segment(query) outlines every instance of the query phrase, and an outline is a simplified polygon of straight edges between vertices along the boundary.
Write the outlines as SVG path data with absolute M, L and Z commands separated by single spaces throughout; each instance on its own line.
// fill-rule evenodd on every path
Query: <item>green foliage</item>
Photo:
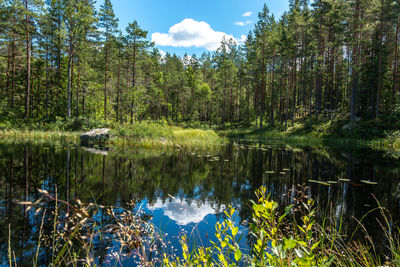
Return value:
M 215 236 L 218 241 L 207 247 L 199 246 L 190 251 L 186 236 L 181 237 L 181 243 L 183 254 L 183 259 L 170 257 L 164 253 L 163 266 L 283 266 L 380 266 L 380 259 L 375 256 L 375 251 L 366 244 L 356 241 L 345 241 L 342 237 L 344 233 L 340 232 L 335 225 L 329 225 L 330 219 L 325 217 L 323 225 L 318 224 L 314 202 L 299 191 L 294 204 L 285 208 L 283 212 L 279 212 L 279 206 L 266 193 L 266 188 L 262 187 L 255 192 L 258 200 L 252 203 L 252 220 L 249 225 L 249 234 L 251 238 L 251 249 L 250 253 L 244 253 L 239 246 L 238 228 L 234 223 L 234 209 L 230 208 L 228 212 L 225 212 L 226 219 L 216 224 L 216 232 Z M 389 241 L 392 254 L 391 263 L 386 263 L 391 266 L 397 266 L 399 245 L 394 233 L 387 230 L 390 226 L 389 220 L 383 208 L 379 207 L 384 219 L 381 226 Z M 389 257 L 385 258 L 389 261 Z
M 239 246 L 239 242 L 243 236 L 243 235 L 238 236 L 239 230 L 238 226 L 235 226 L 234 222 L 235 220 L 234 215 L 235 211 L 232 207 L 224 212 L 226 219 L 222 222 L 217 222 L 215 226 L 216 231 L 215 236 L 218 241 L 216 242 L 211 241 L 212 245 L 211 247 L 201 247 L 197 248 L 192 251 L 189 251 L 187 236 L 182 236 L 180 241 L 182 248 L 182 253 L 183 259 L 178 258 L 174 259 L 169 259 L 165 253 L 163 262 L 164 266 L 236 266 L 243 262 L 242 257 L 243 256 Z
M 278 206 L 276 202 L 269 200 L 269 196 L 266 195 L 266 189 L 262 187 L 256 193 L 258 201 L 253 203 L 253 221 L 250 225 L 251 232 L 255 239 L 253 250 L 252 265 L 257 266 L 329 266 L 333 261 L 333 255 L 330 257 L 328 251 L 324 251 L 320 245 L 323 240 L 322 236 L 316 237 L 317 228 L 316 221 L 316 211 L 313 207 L 314 202 L 310 199 L 304 204 L 306 213 L 302 215 L 300 224 L 294 219 L 291 220 L 289 225 L 285 221 L 286 217 L 290 215 L 293 207 L 289 206 L 285 208 L 285 212 L 279 216 L 277 212 Z
M 113 130 L 111 134 L 119 137 L 128 139 L 135 140 L 146 138 L 168 138 L 172 137 L 173 133 L 172 129 L 164 123 L 140 122 L 134 122 L 133 124 L 121 125 L 118 124 Z
M 399 55 L 399 4 L 395 1 L 354 1 L 336 0 L 290 1 L 289 10 L 278 19 L 273 16 L 265 4 L 259 13 L 258 20 L 244 42 L 239 45 L 232 39 L 223 38 L 215 53 L 205 53 L 199 57 L 195 55 L 181 57 L 167 53 L 163 55 L 148 39 L 148 32 L 133 19 L 126 29 L 125 35 L 118 31 L 118 22 L 110 0 L 104 0 L 97 11 L 93 0 L 48 0 L 45 5 L 42 0 L 0 1 L 0 48 L 2 55 L 0 62 L 0 116 L 7 116 L 13 121 L 25 116 L 25 100 L 30 99 L 27 114 L 36 121 L 54 121 L 58 117 L 86 117 L 90 120 L 108 120 L 123 123 L 139 120 L 167 120 L 174 123 L 185 123 L 197 126 L 235 124 L 252 125 L 263 128 L 268 121 L 272 130 L 286 131 L 300 124 L 303 130 L 315 129 L 322 134 L 335 132 L 338 136 L 369 139 L 386 137 L 392 131 L 398 130 L 400 78 Z M 26 91 L 27 52 L 26 45 L 27 30 L 31 49 L 31 61 L 30 93 Z M 360 125 L 348 133 L 341 131 L 340 127 L 348 123 L 349 116 L 354 123 L 361 116 Z M 16 121 L 16 129 L 24 124 Z M 65 128 L 78 128 L 73 125 Z

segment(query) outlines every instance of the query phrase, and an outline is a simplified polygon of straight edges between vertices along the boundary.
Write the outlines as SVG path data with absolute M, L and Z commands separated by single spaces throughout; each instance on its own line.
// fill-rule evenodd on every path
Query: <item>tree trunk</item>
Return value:
M 6 87 L 5 94 L 3 97 L 3 98 L 7 98 L 8 101 L 10 101 L 10 93 L 11 71 L 11 61 L 12 53 L 11 42 L 7 50 L 7 60 L 6 77 Z
M 274 108 L 274 104 L 275 98 L 274 100 L 275 94 L 274 96 L 275 92 L 274 86 L 275 82 L 275 55 L 273 56 L 272 65 L 272 73 L 271 90 L 271 126 L 274 127 L 274 120 L 275 120 L 274 115 L 275 111 Z
M 382 45 L 383 39 L 383 10 L 384 2 L 385 1 L 381 0 L 381 7 L 379 36 L 379 44 L 378 73 L 378 77 L 377 94 L 376 99 L 375 114 L 375 118 L 379 116 L 380 108 L 380 96 L 382 89 L 382 57 L 383 43 Z
M 76 116 L 78 119 L 79 115 L 79 101 L 80 85 L 80 80 L 81 70 L 80 57 L 78 60 L 78 67 L 77 65 L 78 71 L 77 83 L 76 98 Z
M 108 39 L 106 36 L 105 49 L 105 75 L 104 73 L 105 78 L 104 95 L 104 119 L 107 120 L 107 91 L 108 73 Z M 108 37 L 108 26 L 106 29 L 107 34 L 106 34 Z
M 16 56 L 15 49 L 16 51 L 15 38 L 15 32 L 13 32 L 13 36 L 12 51 L 12 58 L 11 69 L 12 73 L 11 74 L 11 107 L 14 107 L 14 102 L 15 80 L 16 65 L 15 62 Z
M 399 68 L 399 17 L 398 15 L 396 22 L 395 44 L 394 60 L 393 77 L 393 100 L 395 100 L 395 96 L 394 98 L 396 92 L 399 91 L 399 72 L 398 74 Z
M 27 67 L 26 83 L 25 94 L 25 119 L 29 119 L 29 107 L 30 89 L 30 80 L 31 76 L 30 71 L 31 58 L 30 51 L 30 42 L 29 23 L 29 17 L 28 13 L 27 13 L 25 17 L 26 21 L 26 47 Z M 25 4 L 26 12 L 28 12 L 28 4 L 28 0 L 25 0 Z
M 226 98 L 227 84 L 227 80 L 226 67 L 224 67 L 224 84 L 223 95 L 222 112 L 222 125 L 225 125 L 226 116 L 225 118 L 226 112 Z
M 133 47 L 133 54 L 132 71 L 132 90 L 135 90 L 135 86 L 136 78 L 135 80 L 136 72 L 136 38 L 134 38 Z M 130 123 L 133 124 L 134 108 L 134 97 L 132 94 L 131 107 L 131 114 Z
M 292 119 L 291 117 L 292 122 L 292 126 L 294 126 L 294 123 L 296 111 L 296 101 L 297 83 L 297 60 L 295 57 L 294 61 L 293 76 L 293 88 L 292 105 Z
M 119 120 L 120 101 L 120 93 L 121 95 L 120 88 L 120 74 L 121 56 L 119 52 L 118 57 L 118 62 L 117 79 L 117 91 L 116 108 L 116 122 L 120 121 Z
M 351 104 L 350 119 L 353 123 L 354 122 L 356 118 L 357 100 L 357 95 L 359 83 L 358 64 L 358 55 L 359 51 L 358 36 L 359 36 L 358 32 L 359 16 L 360 0 L 356 0 L 353 25 L 354 24 L 353 40 L 352 65 L 352 77 L 351 100 Z
M 322 64 L 322 60 L 324 48 L 324 44 L 322 32 L 322 16 L 321 14 L 319 31 L 318 46 L 318 67 L 316 81 L 316 94 L 315 101 L 317 113 L 321 113 L 322 95 L 322 88 L 323 84 L 322 83 L 323 79 Z
M 264 128 L 263 127 L 263 122 L 264 116 L 263 118 L 264 113 L 265 99 L 266 83 L 265 78 L 266 69 L 265 62 L 265 52 L 264 43 L 263 41 L 262 48 L 262 58 L 261 63 L 262 61 L 261 76 L 261 84 L 259 85 L 260 91 L 259 98 L 260 96 L 260 113 L 259 117 L 260 123 L 260 129 Z
M 70 96 L 71 91 L 72 73 L 72 68 L 73 50 L 73 43 L 71 38 L 70 36 L 68 55 L 68 74 L 67 93 L 67 118 L 70 118 L 71 116 L 71 94 Z
M 46 78 L 45 99 L 45 106 L 46 120 L 48 120 L 48 113 L 49 95 L 49 57 L 48 44 L 46 47 L 47 52 L 46 50 Z

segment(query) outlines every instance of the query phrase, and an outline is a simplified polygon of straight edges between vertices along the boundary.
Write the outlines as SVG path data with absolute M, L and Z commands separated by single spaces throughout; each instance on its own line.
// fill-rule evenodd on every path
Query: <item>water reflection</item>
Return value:
M 174 199 L 165 201 L 165 202 L 159 198 L 156 202 L 148 205 L 147 209 L 151 211 L 161 210 L 165 216 L 172 220 L 178 225 L 185 226 L 191 224 L 197 224 L 204 220 L 207 215 L 212 215 L 218 212 L 207 202 L 198 205 L 194 203 L 188 204 L 188 200 L 178 200 Z
M 217 155 L 193 154 L 184 152 L 143 150 L 129 151 L 114 151 L 96 153 L 75 147 L 60 147 L 0 145 L 0 250 L 1 264 L 7 264 L 8 225 L 12 227 L 12 245 L 20 262 L 29 262 L 35 247 L 41 218 L 33 216 L 34 210 L 26 212 L 23 206 L 16 205 L 15 200 L 34 201 L 39 197 L 36 188 L 44 189 L 54 194 L 57 185 L 59 197 L 68 201 L 77 198 L 86 201 L 95 201 L 104 205 L 112 205 L 123 206 L 133 198 L 154 216 L 153 221 L 171 236 L 177 236 L 182 229 L 190 232 L 190 227 L 197 226 L 199 230 L 198 236 L 206 241 L 214 234 L 214 223 L 222 216 L 221 212 L 230 204 L 240 209 L 238 219 L 242 222 L 249 219 L 251 212 L 247 201 L 254 197 L 254 190 L 262 185 L 266 186 L 273 199 L 284 205 L 290 201 L 284 195 L 288 194 L 293 185 L 302 184 L 309 184 L 309 193 L 317 202 L 321 209 L 329 208 L 337 220 L 342 218 L 354 228 L 352 217 L 360 218 L 376 205 L 375 195 L 383 206 L 388 207 L 392 213 L 394 225 L 399 226 L 400 182 L 400 165 L 398 161 L 367 150 L 347 151 L 336 151 L 332 149 L 293 148 L 285 145 L 273 146 L 254 144 L 256 145 L 228 145 Z M 373 213 L 364 222 L 367 228 L 373 236 L 380 237 Z M 100 257 L 99 263 L 106 259 L 107 245 L 103 244 L 98 248 Z M 320 183 L 310 183 L 309 180 L 332 182 L 330 186 Z M 362 180 L 375 181 L 376 185 L 363 183 Z M 50 202 L 46 208 L 50 211 L 54 208 Z M 49 232 L 51 228 L 50 221 L 45 227 Z M 101 220 L 110 220 L 104 213 Z M 47 260 L 44 252 L 43 263 Z

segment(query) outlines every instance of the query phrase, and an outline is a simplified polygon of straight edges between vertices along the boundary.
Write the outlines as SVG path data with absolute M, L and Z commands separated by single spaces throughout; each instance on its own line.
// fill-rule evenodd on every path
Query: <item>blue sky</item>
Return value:
M 176 53 L 182 56 L 184 53 L 201 55 L 204 51 L 211 51 L 215 50 L 223 35 L 225 35 L 235 38 L 238 42 L 252 29 L 254 24 L 257 20 L 257 14 L 262 8 L 265 1 L 271 12 L 278 18 L 288 9 L 288 0 L 270 0 L 264 1 L 258 0 L 147 0 L 111 0 L 113 5 L 115 14 L 119 19 L 119 25 L 120 29 L 124 30 L 129 22 L 136 20 L 143 29 L 149 31 L 148 39 L 156 42 L 156 46 L 161 50 L 165 52 Z M 98 0 L 97 6 L 103 4 L 104 0 Z

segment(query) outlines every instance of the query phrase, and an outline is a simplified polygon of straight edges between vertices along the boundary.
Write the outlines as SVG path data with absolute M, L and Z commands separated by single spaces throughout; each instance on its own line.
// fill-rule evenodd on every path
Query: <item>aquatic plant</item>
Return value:
M 78 199 L 69 202 L 59 199 L 56 190 L 54 196 L 47 191 L 38 189 L 41 196 L 36 202 L 24 201 L 18 203 L 24 206 L 26 211 L 33 210 L 37 216 L 42 216 L 36 252 L 31 261 L 33 266 L 40 266 L 44 264 L 48 266 L 94 266 L 104 263 L 122 265 L 123 258 L 130 257 L 135 257 L 137 262 L 153 261 L 157 262 L 161 257 L 160 251 L 166 250 L 166 244 L 157 230 L 149 221 L 150 217 L 146 216 L 141 209 L 135 209 L 135 201 L 130 202 L 127 209 L 111 206 L 107 207 L 93 203 L 84 203 Z M 10 235 L 8 244 L 8 260 L 10 266 L 17 266 L 19 261 L 14 255 Z M 43 227 L 45 221 L 52 226 L 44 232 Z M 49 214 L 48 205 L 54 206 L 54 212 Z M 107 256 L 101 256 L 100 250 L 105 251 Z M 9 226 L 9 233 L 11 234 L 12 226 Z

